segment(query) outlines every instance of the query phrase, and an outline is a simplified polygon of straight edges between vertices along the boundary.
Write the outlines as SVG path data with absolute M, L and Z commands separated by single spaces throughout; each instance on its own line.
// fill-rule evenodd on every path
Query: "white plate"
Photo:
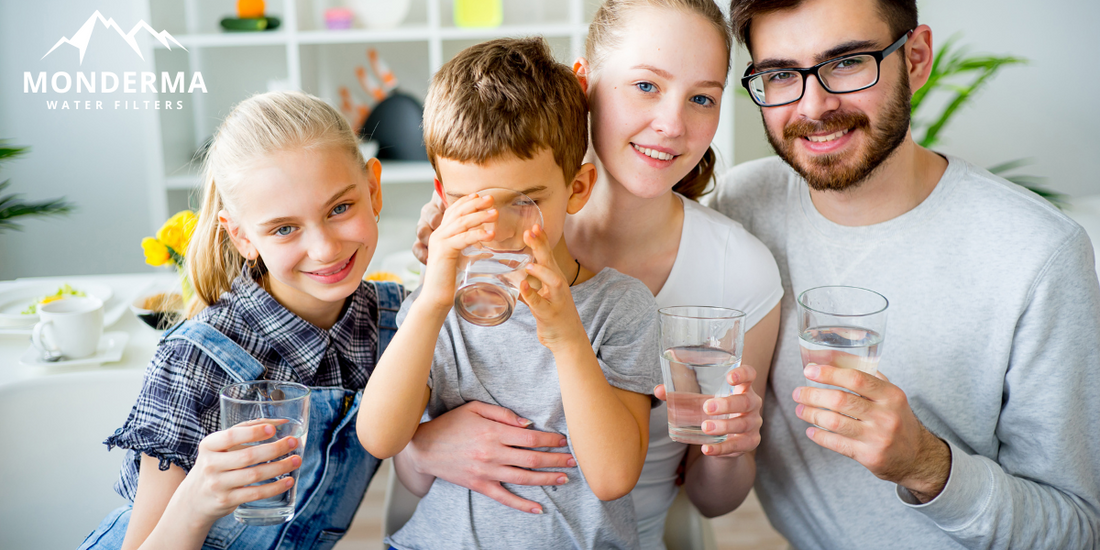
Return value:
M 85 358 L 52 362 L 44 361 L 41 357 L 41 352 L 32 345 L 23 355 L 19 361 L 21 365 L 46 367 L 61 366 L 94 365 L 120 361 L 129 338 L 129 334 L 124 332 L 107 332 L 101 338 L 95 354 Z
M 41 298 L 48 295 L 56 293 L 63 284 L 38 282 L 22 284 L 0 291 L 0 327 L 11 328 L 24 328 L 28 330 L 39 320 L 38 314 L 22 314 L 21 312 Z M 88 282 L 83 282 L 75 280 L 69 283 L 73 289 L 83 291 L 88 295 L 99 299 L 106 305 L 113 295 L 113 290 L 108 286 L 100 283 Z

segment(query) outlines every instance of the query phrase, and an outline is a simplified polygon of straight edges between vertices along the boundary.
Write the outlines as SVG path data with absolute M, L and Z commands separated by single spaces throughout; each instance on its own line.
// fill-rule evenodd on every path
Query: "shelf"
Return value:
M 564 24 L 514 25 L 486 28 L 475 28 L 443 27 L 438 30 L 440 37 L 445 40 L 462 39 L 476 39 L 485 40 L 503 37 L 526 36 L 540 35 L 548 37 L 570 37 L 577 31 L 577 27 L 572 25 Z
M 305 45 L 358 43 L 377 43 L 427 41 L 436 38 L 445 40 L 464 39 L 490 39 L 509 36 L 524 36 L 541 35 L 549 37 L 569 37 L 578 32 L 577 26 L 564 23 L 545 25 L 514 25 L 486 28 L 470 28 L 446 27 L 433 30 L 426 26 L 405 26 L 387 30 L 371 30 L 359 29 L 339 30 L 248 32 L 234 32 L 182 35 L 175 37 L 185 48 L 287 45 L 293 41 Z M 154 42 L 156 48 L 165 49 L 164 45 Z
M 288 45 L 291 33 L 284 31 L 276 31 L 264 32 L 235 32 L 183 35 L 175 37 L 185 48 L 198 47 L 222 47 Z M 154 46 L 159 49 L 168 49 L 162 44 L 155 41 Z
M 382 185 L 393 185 L 423 183 L 431 183 L 437 175 L 429 162 L 421 161 L 382 161 Z M 201 186 L 201 175 L 193 173 L 165 177 L 165 187 L 170 190 L 199 190 Z
M 426 26 L 407 26 L 384 31 L 359 29 L 306 31 L 298 33 L 298 41 L 302 44 L 333 44 L 425 41 L 430 39 L 432 31 Z

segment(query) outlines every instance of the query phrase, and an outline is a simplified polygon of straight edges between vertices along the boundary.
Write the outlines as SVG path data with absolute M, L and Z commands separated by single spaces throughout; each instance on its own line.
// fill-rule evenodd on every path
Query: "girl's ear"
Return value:
M 573 70 L 583 91 L 587 96 L 588 92 L 589 78 L 588 80 L 589 65 L 587 60 L 583 57 L 578 57 L 573 66 Z
M 447 205 L 446 195 L 442 185 L 438 178 L 433 178 L 435 192 L 439 198 L 445 208 Z
M 567 203 L 567 214 L 576 214 L 589 200 L 598 176 L 598 172 L 595 165 L 591 163 L 584 163 L 574 176 L 570 186 L 570 190 L 571 194 Z
M 223 227 L 237 251 L 247 260 L 254 260 L 258 258 L 258 251 L 237 222 L 232 219 L 226 210 L 221 210 L 218 214 L 219 224 Z
M 376 158 L 371 158 L 366 163 L 366 167 L 370 182 L 370 198 L 375 216 L 379 215 L 382 209 L 383 201 L 381 190 L 381 177 L 382 169 L 380 161 Z

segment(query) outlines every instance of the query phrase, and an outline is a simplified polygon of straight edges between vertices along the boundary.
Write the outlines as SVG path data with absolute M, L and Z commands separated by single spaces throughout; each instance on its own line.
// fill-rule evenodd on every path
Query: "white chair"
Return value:
M 74 550 L 109 512 L 126 502 L 112 490 L 125 453 L 117 449 L 109 453 L 101 442 L 124 423 L 140 389 L 143 373 L 142 369 L 125 369 L 54 375 L 0 386 L 0 430 L 5 440 L 0 456 L 0 548 L 7 550 Z
M 670 507 L 665 526 L 664 541 L 668 550 L 716 550 L 716 541 L 710 521 L 706 518 L 692 505 L 682 488 Z M 383 538 L 399 530 L 411 517 L 419 501 L 399 480 L 391 460 L 382 517 Z M 384 550 L 389 547 L 383 543 Z

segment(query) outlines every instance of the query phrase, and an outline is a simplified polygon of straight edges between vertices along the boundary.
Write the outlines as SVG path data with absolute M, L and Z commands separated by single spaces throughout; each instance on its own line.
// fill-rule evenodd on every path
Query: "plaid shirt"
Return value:
M 375 365 L 378 333 L 375 321 L 378 317 L 376 289 L 365 281 L 348 299 L 345 312 L 330 330 L 322 330 L 287 310 L 251 278 L 243 276 L 235 280 L 230 291 L 194 318 L 209 324 L 238 344 L 268 369 L 263 377 L 269 380 L 291 381 L 314 387 L 341 387 L 355 391 L 363 389 Z M 219 390 L 236 381 L 196 346 L 185 340 L 174 339 L 161 342 L 147 370 L 141 391 L 124 426 L 105 441 L 106 445 L 130 450 L 115 488 L 120 495 L 132 501 L 136 494 L 140 454 L 160 459 L 159 468 L 166 471 L 173 463 L 188 471 L 194 466 L 201 439 L 220 428 Z

